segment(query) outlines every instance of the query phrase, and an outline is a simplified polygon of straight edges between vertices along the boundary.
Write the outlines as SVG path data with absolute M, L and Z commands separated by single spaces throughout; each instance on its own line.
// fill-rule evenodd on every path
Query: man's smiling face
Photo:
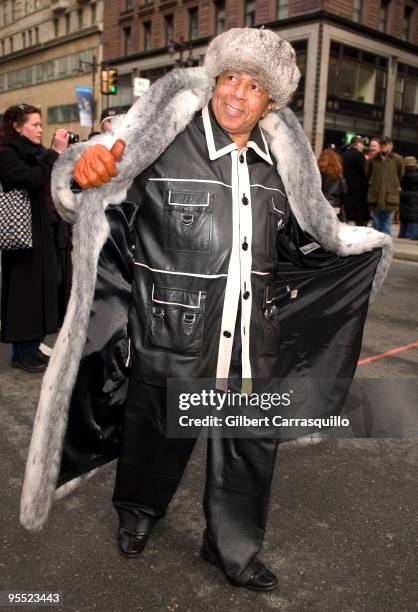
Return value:
M 234 136 L 239 137 L 249 137 L 252 130 L 266 110 L 270 110 L 273 105 L 265 88 L 253 77 L 247 73 L 234 71 L 222 72 L 217 80 L 215 89 L 212 98 L 212 108 L 218 122 L 225 131 L 235 140 Z

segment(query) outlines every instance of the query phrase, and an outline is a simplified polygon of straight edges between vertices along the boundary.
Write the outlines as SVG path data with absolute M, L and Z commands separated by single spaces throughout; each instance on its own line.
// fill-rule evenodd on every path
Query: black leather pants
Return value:
M 247 580 L 246 570 L 252 558 L 261 547 L 265 530 L 271 481 L 274 468 L 278 440 L 214 438 L 208 440 L 207 471 L 204 506 L 207 523 L 208 535 L 219 557 L 227 577 L 238 584 Z M 131 379 L 128 394 L 122 443 L 117 469 L 113 502 L 118 512 L 121 524 L 137 531 L 148 531 L 158 519 L 163 516 L 178 486 L 195 443 L 195 439 L 172 439 L 166 437 L 166 389 L 153 386 Z

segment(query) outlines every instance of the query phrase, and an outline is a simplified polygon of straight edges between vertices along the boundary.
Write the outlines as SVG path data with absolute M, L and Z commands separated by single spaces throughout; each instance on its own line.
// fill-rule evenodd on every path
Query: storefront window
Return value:
M 395 108 L 408 113 L 418 114 L 418 69 L 413 67 L 402 64 L 399 64 L 395 92 Z
M 331 49 L 331 54 L 329 67 L 328 94 L 368 104 L 384 105 L 384 101 L 386 85 L 386 59 L 349 47 L 333 43 Z

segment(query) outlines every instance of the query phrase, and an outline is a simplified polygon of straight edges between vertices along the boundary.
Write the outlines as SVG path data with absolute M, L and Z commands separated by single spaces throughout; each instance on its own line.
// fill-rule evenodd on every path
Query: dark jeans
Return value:
M 407 222 L 400 220 L 400 226 L 398 238 L 405 238 L 409 239 L 418 240 L 418 223 L 411 222 Z
M 206 479 L 204 506 L 208 532 L 221 561 L 225 574 L 236 583 L 244 583 L 248 578 L 245 571 L 251 560 L 261 547 L 265 531 L 271 482 L 274 468 L 277 448 L 277 439 L 252 439 L 210 438 L 208 442 Z M 180 481 L 195 444 L 195 439 L 171 439 L 166 437 L 166 389 L 145 384 L 131 378 L 125 410 L 125 421 L 113 499 L 122 525 L 137 531 L 148 531 L 158 519 L 163 517 Z
M 42 340 L 23 342 L 12 342 L 12 358 L 16 360 L 26 360 L 30 359 L 34 357 L 38 354 L 39 346 Z

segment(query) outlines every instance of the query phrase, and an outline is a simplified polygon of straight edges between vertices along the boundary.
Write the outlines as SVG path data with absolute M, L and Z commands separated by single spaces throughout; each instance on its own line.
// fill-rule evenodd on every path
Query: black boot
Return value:
M 260 591 L 267 591 L 275 589 L 278 585 L 277 577 L 271 571 L 267 569 L 261 561 L 254 557 L 250 563 L 240 575 L 233 579 L 230 578 L 225 574 L 226 579 L 234 586 L 247 588 L 251 590 Z M 205 531 L 203 537 L 203 542 L 201 550 L 201 557 L 206 561 L 218 567 L 223 570 L 221 561 L 211 541 L 209 534 Z
M 119 512 L 119 520 L 118 541 L 121 553 L 125 556 L 130 557 L 136 557 L 145 549 L 152 530 L 159 517 L 148 516 L 137 510 L 131 512 L 123 510 Z

